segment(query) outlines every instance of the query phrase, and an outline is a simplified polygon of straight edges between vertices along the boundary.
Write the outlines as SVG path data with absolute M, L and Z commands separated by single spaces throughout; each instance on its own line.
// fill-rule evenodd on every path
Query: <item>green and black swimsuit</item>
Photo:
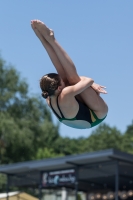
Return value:
M 58 96 L 57 99 L 57 106 L 61 115 L 61 117 L 57 114 L 53 108 L 51 102 L 51 98 L 50 101 L 50 105 L 54 113 L 57 117 L 59 120 L 59 121 L 68 126 L 74 128 L 81 129 L 85 129 L 90 128 L 97 125 L 103 121 L 106 117 L 102 118 L 104 119 L 99 119 L 94 112 L 94 111 L 88 108 L 87 105 L 81 102 L 76 98 L 75 98 L 77 101 L 79 105 L 79 110 L 77 114 L 74 118 L 69 119 L 64 117 L 64 116 L 59 106 L 58 100 Z

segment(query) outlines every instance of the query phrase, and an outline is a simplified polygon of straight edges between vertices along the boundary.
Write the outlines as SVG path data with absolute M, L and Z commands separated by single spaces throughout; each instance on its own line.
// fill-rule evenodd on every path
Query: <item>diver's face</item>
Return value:
M 64 89 L 65 88 L 65 84 L 63 80 L 61 78 L 61 88 Z
M 61 83 L 60 81 L 61 84 L 58 88 L 58 89 L 60 92 L 65 88 L 65 84 L 63 80 L 61 78 Z

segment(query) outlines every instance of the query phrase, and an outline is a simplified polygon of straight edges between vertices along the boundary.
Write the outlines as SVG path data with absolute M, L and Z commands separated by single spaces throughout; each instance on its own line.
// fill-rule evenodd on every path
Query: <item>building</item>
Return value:
M 41 199 L 43 192 L 49 189 L 54 190 L 58 190 L 62 188 L 66 188 L 66 192 L 70 190 L 75 192 L 75 199 L 78 200 L 78 192 L 81 191 L 86 195 L 86 200 L 105 199 L 111 199 L 111 198 L 116 200 L 124 198 L 127 199 L 133 199 L 133 155 L 126 153 L 113 149 L 109 149 L 96 152 L 68 156 L 57 158 L 47 159 L 35 161 L 31 161 L 19 163 L 0 166 L 0 173 L 5 173 L 7 176 L 7 192 L 9 192 L 11 186 L 17 186 L 18 188 L 25 187 L 39 188 L 39 199 Z

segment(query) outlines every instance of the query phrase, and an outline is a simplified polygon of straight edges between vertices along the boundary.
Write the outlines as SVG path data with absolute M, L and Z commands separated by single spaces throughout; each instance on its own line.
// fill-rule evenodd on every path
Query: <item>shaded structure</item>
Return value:
M 24 187 L 22 186 L 38 187 L 40 191 L 39 199 L 41 199 L 42 192 L 42 188 L 58 188 L 63 187 L 75 189 L 75 199 L 77 200 L 77 191 L 83 191 L 87 193 L 99 194 L 103 194 L 108 193 L 112 191 L 115 192 L 115 200 L 119 200 L 119 191 L 128 191 L 133 190 L 133 155 L 126 153 L 113 149 L 109 149 L 96 152 L 88 153 L 57 158 L 48 159 L 33 161 L 23 162 L 19 163 L 0 166 L 0 173 L 4 173 L 8 176 L 7 183 L 7 193 L 11 186 Z M 132 196 L 131 192 L 128 196 L 128 200 Z M 68 178 L 72 177 L 72 182 Z

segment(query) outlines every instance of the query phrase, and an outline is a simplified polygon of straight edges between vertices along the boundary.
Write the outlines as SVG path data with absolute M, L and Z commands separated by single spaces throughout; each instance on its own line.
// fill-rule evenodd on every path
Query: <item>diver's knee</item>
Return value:
M 80 77 L 76 75 L 74 76 L 69 76 L 68 80 L 71 86 L 72 85 L 73 85 L 79 82 L 80 81 Z
M 108 112 L 108 107 L 106 103 L 105 103 L 100 110 L 95 111 L 96 114 L 99 119 L 102 119 L 107 116 Z

